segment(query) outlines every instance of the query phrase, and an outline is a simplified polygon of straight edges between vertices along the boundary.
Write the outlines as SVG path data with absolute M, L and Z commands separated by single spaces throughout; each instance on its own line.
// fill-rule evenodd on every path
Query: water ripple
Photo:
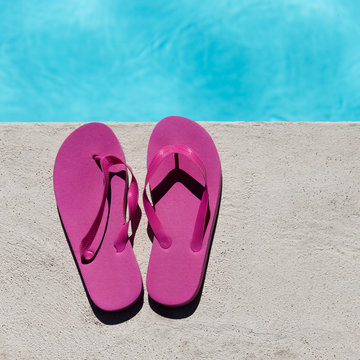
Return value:
M 120 2 L 113 0 L 51 1 L 40 0 L 32 1 L 19 0 L 5 3 L 0 10 L 0 121 L 157 121 L 166 115 L 177 114 L 198 120 L 243 121 L 360 121 L 360 50 L 358 43 L 360 32 L 360 3 L 355 0 L 316 0 L 312 1 L 290 0 L 227 0 L 223 1 L 207 0 L 196 2 L 188 0 L 177 2 L 153 1 Z

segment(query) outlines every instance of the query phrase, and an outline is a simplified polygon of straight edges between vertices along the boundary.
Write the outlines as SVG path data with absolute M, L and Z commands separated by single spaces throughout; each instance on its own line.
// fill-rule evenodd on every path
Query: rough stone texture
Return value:
M 77 124 L 1 124 L 0 129 L 1 174 L 0 179 L 0 359 L 277 359 L 360 359 L 360 239 L 360 162 L 359 157 L 360 123 L 205 123 L 219 150 L 223 168 L 223 191 L 222 202 L 202 297 L 199 306 L 192 316 L 182 319 L 173 319 L 161 316 L 150 308 L 146 292 L 142 309 L 130 320 L 114 325 L 106 325 L 95 316 L 89 304 L 59 222 L 52 186 L 52 169 L 58 147 Z M 144 182 L 146 146 L 154 124 L 110 124 L 123 146 L 128 161 L 134 169 L 140 184 Z M 144 279 L 151 245 L 146 232 L 146 220 L 143 216 L 134 247 Z

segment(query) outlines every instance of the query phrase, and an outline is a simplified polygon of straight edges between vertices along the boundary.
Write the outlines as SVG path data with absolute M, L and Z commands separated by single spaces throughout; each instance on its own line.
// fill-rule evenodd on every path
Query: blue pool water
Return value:
M 0 122 L 30 121 L 157 121 L 168 115 L 180 115 L 197 120 L 235 121 L 356 121 L 360 120 L 360 0 L 189 0 L 183 1 L 51 0 L 0 0 Z

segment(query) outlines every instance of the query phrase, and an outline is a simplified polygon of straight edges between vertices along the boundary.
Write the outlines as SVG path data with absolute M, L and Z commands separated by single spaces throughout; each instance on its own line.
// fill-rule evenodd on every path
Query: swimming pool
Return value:
M 149 1 L 145 0 L 126 2 L 103 0 L 33 0 L 2 1 L 0 12 L 0 122 L 69 121 L 157 121 L 168 115 L 181 115 L 195 120 L 226 121 L 360 121 L 360 2 L 355 0 L 262 0 L 258 0 Z

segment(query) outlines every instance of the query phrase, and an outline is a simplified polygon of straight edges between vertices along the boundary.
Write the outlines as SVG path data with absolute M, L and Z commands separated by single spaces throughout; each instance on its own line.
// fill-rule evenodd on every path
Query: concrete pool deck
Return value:
M 59 221 L 52 186 L 52 168 L 58 148 L 66 137 L 79 124 L 0 124 L 0 171 L 0 359 L 315 359 L 360 359 L 360 123 L 239 123 L 202 123 L 212 136 L 218 148 L 222 163 L 223 181 L 222 202 L 201 300 L 196 310 L 191 316 L 175 319 L 163 316 L 151 309 L 145 289 L 144 304 L 130 313 L 112 318 L 100 313 L 95 314 L 89 304 Z M 147 143 L 154 124 L 109 123 L 122 144 L 128 162 L 133 168 L 141 187 L 144 181 Z M 151 246 L 146 230 L 146 218 L 143 213 L 134 248 L 145 282 L 147 265 Z M 175 317 L 184 317 L 179 312 Z

